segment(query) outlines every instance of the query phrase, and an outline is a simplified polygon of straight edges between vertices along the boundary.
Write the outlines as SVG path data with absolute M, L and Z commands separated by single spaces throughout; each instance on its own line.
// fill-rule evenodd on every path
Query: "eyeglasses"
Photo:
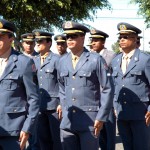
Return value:
M 75 39 L 79 37 L 81 35 L 77 34 L 68 34 L 67 36 L 66 34 L 66 39 L 70 39 L 69 38 L 71 39 Z
M 123 35 L 125 36 L 119 36 L 118 38 L 119 40 L 124 39 L 135 38 L 127 35 Z

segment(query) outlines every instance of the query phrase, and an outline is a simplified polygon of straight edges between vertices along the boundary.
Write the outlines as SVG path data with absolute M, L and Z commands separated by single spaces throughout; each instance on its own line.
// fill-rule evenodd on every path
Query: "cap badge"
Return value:
M 37 36 L 40 36 L 40 33 L 39 32 L 35 32 L 36 37 Z
M 120 27 L 120 30 L 127 30 L 127 29 L 126 25 L 120 25 L 119 29 Z
M 63 39 L 60 35 L 59 37 L 58 35 L 57 40 L 63 40 Z
M 65 23 L 65 28 L 72 28 L 73 26 L 71 21 L 69 21 Z
M 91 29 L 91 34 L 95 34 L 96 32 L 96 30 L 95 29 Z
M 3 28 L 3 25 L 0 21 L 0 29 Z

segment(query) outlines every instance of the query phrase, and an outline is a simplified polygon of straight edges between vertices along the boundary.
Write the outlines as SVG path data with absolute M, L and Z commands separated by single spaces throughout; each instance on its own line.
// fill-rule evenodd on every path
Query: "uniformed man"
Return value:
M 22 34 L 21 37 L 22 45 L 23 49 L 23 53 L 27 56 L 31 57 L 32 58 L 37 55 L 39 54 L 34 50 L 35 44 L 34 36 L 33 33 L 24 33 L 26 34 Z
M 99 145 L 98 140 L 99 134 L 104 122 L 107 121 L 110 110 L 112 106 L 113 88 L 110 73 L 108 72 L 108 68 L 106 63 L 100 55 L 96 53 L 90 52 L 83 46 L 86 32 L 89 32 L 89 29 L 83 25 L 72 21 L 68 21 L 63 24 L 63 28 L 67 38 L 67 46 L 72 51 L 60 58 L 59 67 L 58 77 L 60 85 L 59 84 L 60 92 L 60 98 L 63 112 L 63 116 L 60 127 L 61 129 L 61 139 L 62 145 L 64 150 L 98 150 Z M 104 87 L 102 91 L 100 91 L 100 86 Z
M 113 107 L 109 115 L 109 119 L 108 122 L 105 123 L 102 130 L 101 131 L 100 136 L 100 140 L 99 142 L 101 150 L 115 150 L 115 145 L 116 127 L 116 120 L 114 112 L 114 111 Z M 92 29 L 90 32 L 91 36 L 89 37 L 91 38 L 92 50 L 100 54 L 105 60 L 108 66 L 110 67 L 110 64 L 115 55 L 115 53 L 114 52 L 107 49 L 105 47 L 106 38 L 110 37 L 109 36 L 108 34 L 102 31 L 96 29 Z
M 46 32 L 38 30 L 34 30 L 36 45 L 36 47 L 40 54 L 36 57 L 34 58 L 37 70 L 38 79 L 40 91 L 41 104 L 40 105 L 40 113 L 38 117 L 38 134 L 41 149 L 44 150 L 51 150 L 49 149 L 56 150 L 61 150 L 60 133 L 59 125 L 60 125 L 61 114 L 61 110 L 59 98 L 58 93 L 59 90 L 57 78 L 57 68 L 59 57 L 59 55 L 53 53 L 50 49 L 50 48 L 52 44 L 52 39 L 53 33 Z
M 22 34 L 21 37 L 21 41 L 23 50 L 23 54 L 31 58 L 32 58 L 37 55 L 39 54 L 34 50 L 35 44 L 35 38 L 33 33 L 24 33 L 26 34 Z M 26 145 L 28 145 L 26 149 L 27 150 L 33 150 L 31 149 L 36 150 L 40 150 L 40 146 L 36 136 L 37 136 L 37 131 L 35 128 L 35 131 L 33 135 L 29 137 L 28 144 Z
M 35 70 L 35 66 L 33 60 L 19 53 L 12 48 L 11 49 L 11 45 L 14 39 L 14 35 L 16 28 L 14 24 L 4 19 L 0 19 L 0 149 L 4 150 L 8 150 L 12 149 L 17 150 L 23 150 L 29 137 L 33 133 L 35 126 L 35 122 L 39 109 L 39 105 L 38 90 L 36 77 Z
M 63 34 L 58 34 L 60 35 L 56 35 L 54 38 L 54 39 L 56 42 L 56 47 L 60 56 L 61 56 L 67 53 L 67 47 L 66 40 L 66 36 Z
M 125 150 L 150 150 L 150 112 L 150 58 L 149 54 L 144 53 L 138 49 L 136 47 L 138 35 L 141 33 L 141 30 L 134 26 L 124 22 L 120 22 L 117 27 L 119 31 L 119 44 L 122 49 L 122 53 L 119 54 L 113 59 L 112 64 L 114 81 L 115 87 L 114 102 L 114 106 L 117 113 L 117 119 L 119 133 L 122 139 L 123 145 Z

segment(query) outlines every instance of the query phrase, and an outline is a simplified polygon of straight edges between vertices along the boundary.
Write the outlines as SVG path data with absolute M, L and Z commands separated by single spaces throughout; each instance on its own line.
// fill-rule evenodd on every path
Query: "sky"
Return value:
M 138 5 L 132 4 L 131 5 L 130 0 L 107 0 L 111 3 L 112 7 L 112 10 L 105 9 L 101 10 L 98 10 L 96 15 L 95 16 L 93 21 L 88 20 L 84 20 L 83 22 L 95 28 L 105 32 L 109 35 L 109 38 L 106 39 L 105 47 L 110 50 L 112 49 L 111 47 L 117 40 L 118 34 L 117 36 L 118 31 L 117 28 L 117 24 L 121 22 L 126 22 L 131 24 L 137 27 L 142 30 L 142 34 L 139 34 L 143 37 L 141 40 L 141 45 L 140 49 L 146 51 L 150 51 L 150 44 L 148 44 L 150 40 L 149 37 L 150 29 L 146 29 L 146 25 L 144 22 L 144 21 L 143 17 L 138 15 Z M 88 41 L 90 34 L 87 34 L 86 36 L 85 43 L 85 47 L 88 44 L 89 40 Z M 53 42 L 53 48 L 55 44 Z

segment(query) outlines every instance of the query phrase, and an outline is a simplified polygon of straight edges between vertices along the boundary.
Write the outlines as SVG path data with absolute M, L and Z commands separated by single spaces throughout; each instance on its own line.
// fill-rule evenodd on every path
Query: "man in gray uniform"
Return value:
M 143 52 L 136 48 L 138 35 L 141 33 L 141 30 L 134 26 L 124 22 L 120 22 L 117 27 L 119 31 L 119 44 L 122 49 L 122 53 L 119 54 L 113 59 L 112 64 L 113 73 L 115 89 L 114 100 L 114 107 L 116 111 L 117 115 L 117 120 L 119 133 L 122 139 L 123 145 L 125 150 L 150 150 L 150 93 L 150 55 Z
M 35 66 L 33 60 L 29 58 L 24 55 L 19 53 L 12 48 L 11 49 L 11 45 L 14 39 L 14 33 L 16 30 L 14 24 L 4 19 L 0 19 L 0 149 L 5 150 L 12 150 L 10 149 L 19 150 L 23 150 L 29 137 L 33 133 L 35 126 L 35 122 L 39 109 L 39 101 L 38 94 L 37 77 L 35 71 Z
M 56 35 L 54 38 L 54 39 L 56 42 L 56 47 L 60 56 L 61 56 L 67 53 L 67 47 L 66 40 L 66 36 L 63 34 L 58 34 L 60 35 Z
M 57 67 L 59 59 L 59 55 L 55 54 L 51 51 L 50 52 L 50 48 L 52 44 L 52 39 L 53 33 L 46 32 L 37 30 L 34 30 L 36 45 L 36 47 L 40 54 L 36 57 L 34 57 L 35 64 L 37 69 L 37 73 L 40 91 L 40 96 L 41 100 L 40 107 L 40 113 L 38 117 L 38 136 L 40 144 L 41 149 L 44 150 L 51 150 L 49 149 L 56 150 L 61 150 L 60 133 L 59 124 L 60 126 L 61 113 L 61 109 L 60 102 L 58 94 L 59 89 L 58 85 L 57 76 Z
M 23 49 L 23 53 L 27 56 L 32 58 L 37 55 L 39 54 L 34 50 L 35 45 L 35 41 L 33 33 L 26 33 L 21 35 L 21 40 Z
M 112 106 L 113 90 L 113 86 L 110 74 L 106 63 L 102 57 L 99 54 L 91 52 L 84 48 L 84 41 L 86 32 L 89 32 L 89 29 L 83 25 L 72 21 L 68 21 L 63 24 L 63 28 L 67 38 L 67 46 L 72 51 L 60 58 L 59 67 L 58 78 L 59 82 L 60 94 L 61 105 L 62 105 L 63 116 L 60 127 L 61 129 L 61 139 L 62 145 L 64 150 L 98 150 L 99 146 L 98 139 L 100 131 L 103 127 L 103 123 L 107 121 Z M 101 92 L 100 87 L 104 87 Z
M 100 140 L 99 142 L 101 150 L 115 150 L 115 145 L 116 127 L 116 120 L 114 112 L 114 111 L 113 107 L 109 115 L 109 119 L 108 122 L 105 123 L 102 130 L 101 131 L 100 136 Z M 91 36 L 90 35 L 92 47 L 92 51 L 94 51 L 100 54 L 105 60 L 109 68 L 110 69 L 111 69 L 110 64 L 115 55 L 116 54 L 112 51 L 109 51 L 109 50 L 105 48 L 105 44 L 106 38 L 110 37 L 104 32 L 96 29 L 92 29 L 90 32 Z

